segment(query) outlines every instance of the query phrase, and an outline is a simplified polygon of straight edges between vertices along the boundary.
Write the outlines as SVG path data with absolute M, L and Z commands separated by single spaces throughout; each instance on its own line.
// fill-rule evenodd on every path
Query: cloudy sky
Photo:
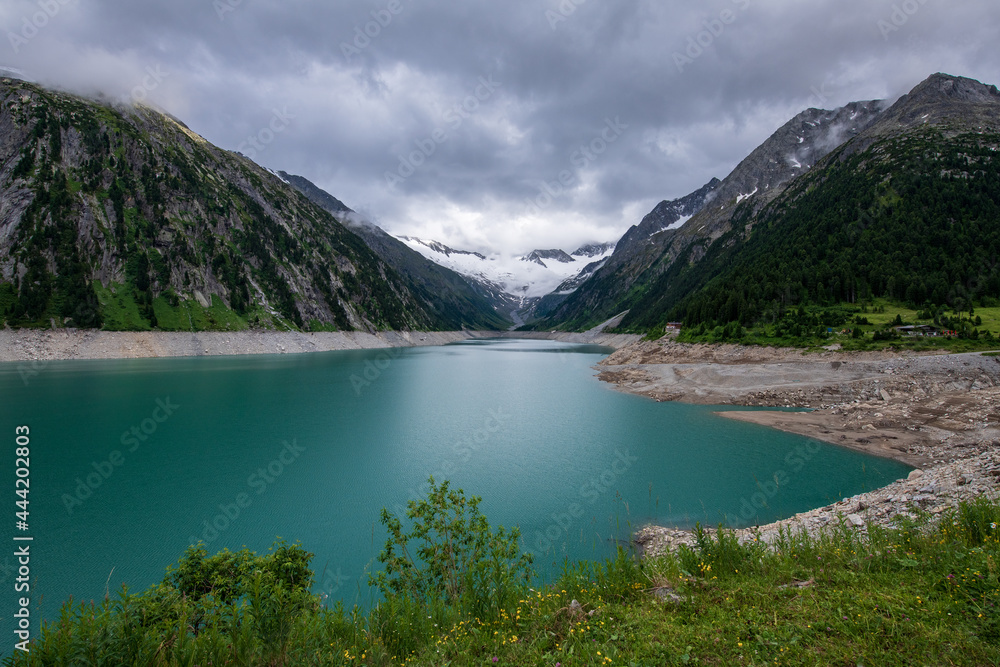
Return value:
M 686 195 L 714 177 L 724 178 L 743 157 L 795 114 L 809 106 L 832 108 L 854 100 L 897 97 L 934 72 L 942 71 L 1000 85 L 1000 6 L 993 0 L 515 0 L 5 0 L 0 5 L 0 66 L 16 67 L 37 81 L 85 93 L 98 91 L 157 104 L 217 145 L 249 155 L 265 167 L 304 175 L 393 233 L 433 238 L 460 248 L 511 253 L 554 246 L 571 250 L 584 242 L 616 240 L 659 201 Z

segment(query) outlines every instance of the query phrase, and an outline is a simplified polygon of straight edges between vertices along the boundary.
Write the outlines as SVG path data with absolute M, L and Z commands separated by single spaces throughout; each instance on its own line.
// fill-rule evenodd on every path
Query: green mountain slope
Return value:
M 700 262 L 680 261 L 650 287 L 622 324 L 623 329 L 647 331 L 677 318 L 688 324 L 741 322 L 744 326 L 775 318 L 785 309 L 806 303 L 825 305 L 883 297 L 920 306 L 927 304 L 958 306 L 1000 298 L 1000 164 L 1000 132 L 950 134 L 939 128 L 929 128 L 879 140 L 851 156 L 845 146 L 821 167 L 796 182 L 784 195 L 755 215 L 747 205 L 734 216 L 734 228 L 707 249 Z
M 0 322 L 13 327 L 60 325 L 114 329 L 229 329 L 253 326 L 326 330 L 447 329 L 458 319 L 430 294 L 416 294 L 397 272 L 336 219 L 279 178 L 240 155 L 216 148 L 174 119 L 148 108 L 112 107 L 10 79 L 0 80 Z M 473 314 L 464 321 L 481 322 Z
M 605 269 L 580 290 L 557 317 L 543 324 L 575 328 L 588 325 L 597 313 L 630 310 L 620 329 L 635 332 L 653 331 L 670 321 L 717 326 L 737 321 L 745 326 L 776 321 L 790 308 L 802 305 L 824 306 L 884 297 L 920 308 L 990 303 L 1000 297 L 997 263 L 1000 252 L 1000 180 L 995 159 L 1000 137 L 1000 90 L 969 79 L 936 73 L 888 108 L 880 103 L 854 103 L 834 112 L 805 111 L 765 142 L 716 189 L 714 199 L 681 228 L 662 233 L 665 243 L 646 243 L 647 254 L 654 246 L 667 247 L 647 270 L 620 278 L 615 303 L 579 308 L 612 275 Z M 804 126 L 816 131 L 810 162 L 804 154 L 784 155 L 790 145 L 810 145 Z

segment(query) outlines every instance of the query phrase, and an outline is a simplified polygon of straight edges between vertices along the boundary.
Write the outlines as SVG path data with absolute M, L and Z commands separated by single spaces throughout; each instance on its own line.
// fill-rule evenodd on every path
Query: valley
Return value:
M 698 524 L 727 525 L 736 531 L 708 533 L 733 554 L 784 543 L 792 529 L 804 540 L 837 536 L 860 549 L 901 521 L 950 521 L 1000 496 L 1000 90 L 964 77 L 935 73 L 897 100 L 856 101 L 832 110 L 806 109 L 787 121 L 722 179 L 660 203 L 616 240 L 580 238 L 566 247 L 458 248 L 425 235 L 392 233 L 306 178 L 214 145 L 169 114 L 140 104 L 93 100 L 16 79 L 0 78 L 0 381 L 18 418 L 44 425 L 38 515 L 52 543 L 43 552 L 62 601 L 85 581 L 87 596 L 128 578 L 147 586 L 177 552 L 199 562 L 202 547 L 263 549 L 275 534 L 306 535 L 325 561 L 321 581 L 297 582 L 311 618 L 329 601 L 387 608 L 361 599 L 376 553 L 376 522 L 394 533 L 388 506 L 400 516 L 433 487 L 430 475 L 481 491 L 493 516 L 525 533 L 511 533 L 511 551 L 536 556 L 542 585 L 553 581 L 561 563 L 579 562 L 582 584 L 601 579 L 587 558 L 636 571 L 668 562 L 671 579 L 628 581 L 632 594 L 681 605 L 674 586 L 710 587 L 714 546 Z M 153 445 L 123 463 L 121 430 L 152 423 Z M 414 645 L 429 647 L 445 626 L 443 617 L 391 608 L 391 622 L 441 620 Z M 149 405 L 169 395 L 182 407 L 162 428 L 148 418 Z M 554 611 L 569 627 L 590 623 L 576 598 Z M 93 563 L 64 558 L 87 539 Z M 246 466 L 279 471 L 248 484 Z M 634 562 L 620 546 L 636 546 L 649 558 Z M 249 485 L 262 499 L 233 505 Z M 812 588 L 824 570 L 794 584 Z

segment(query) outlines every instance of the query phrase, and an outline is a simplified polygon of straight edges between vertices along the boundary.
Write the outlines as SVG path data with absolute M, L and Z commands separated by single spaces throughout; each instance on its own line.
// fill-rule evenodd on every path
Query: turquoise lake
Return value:
M 597 380 L 592 367 L 609 352 L 606 348 L 524 340 L 490 340 L 430 348 L 278 356 L 0 364 L 0 433 L 6 440 L 7 536 L 31 535 L 33 635 L 40 615 L 53 618 L 64 599 L 94 600 L 127 584 L 135 592 L 154 584 L 193 541 L 202 540 L 213 553 L 223 548 L 267 551 L 278 535 L 315 553 L 316 592 L 350 604 L 372 602 L 366 578 L 386 537 L 377 517 L 383 507 L 400 511 L 432 475 L 483 498 L 481 508 L 493 524 L 518 525 L 544 580 L 565 560 L 604 557 L 633 529 L 652 521 L 671 525 L 764 523 L 882 486 L 909 473 L 902 464 L 713 415 L 719 408 L 662 403 L 618 392 Z M 29 531 L 15 530 L 15 426 L 31 427 Z M 0 598 L 7 637 L 16 600 L 12 556 L 0 556 Z

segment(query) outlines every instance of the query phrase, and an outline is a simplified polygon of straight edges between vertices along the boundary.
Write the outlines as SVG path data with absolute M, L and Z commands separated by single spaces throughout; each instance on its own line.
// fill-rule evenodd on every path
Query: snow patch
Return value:
M 277 172 L 269 168 L 265 167 L 266 171 L 267 171 L 286 184 L 290 184 L 288 180 L 287 180 L 283 177 Z
M 544 266 L 517 256 L 506 256 L 499 254 L 483 255 L 456 251 L 448 255 L 434 249 L 445 247 L 434 242 L 399 236 L 400 241 L 430 260 L 465 276 L 495 284 L 506 293 L 522 299 L 538 298 L 550 294 L 568 279 L 576 277 L 591 263 L 612 256 L 613 246 L 604 254 L 592 257 L 573 256 L 574 262 L 550 262 Z
M 755 187 L 752 193 L 746 194 L 742 194 L 738 195 L 737 200 L 737 204 L 741 203 L 743 200 L 753 196 L 758 193 L 759 187 Z
M 677 221 L 668 226 L 664 227 L 660 231 L 672 230 L 681 228 L 685 224 L 695 216 L 692 215 L 690 216 L 683 216 Z

